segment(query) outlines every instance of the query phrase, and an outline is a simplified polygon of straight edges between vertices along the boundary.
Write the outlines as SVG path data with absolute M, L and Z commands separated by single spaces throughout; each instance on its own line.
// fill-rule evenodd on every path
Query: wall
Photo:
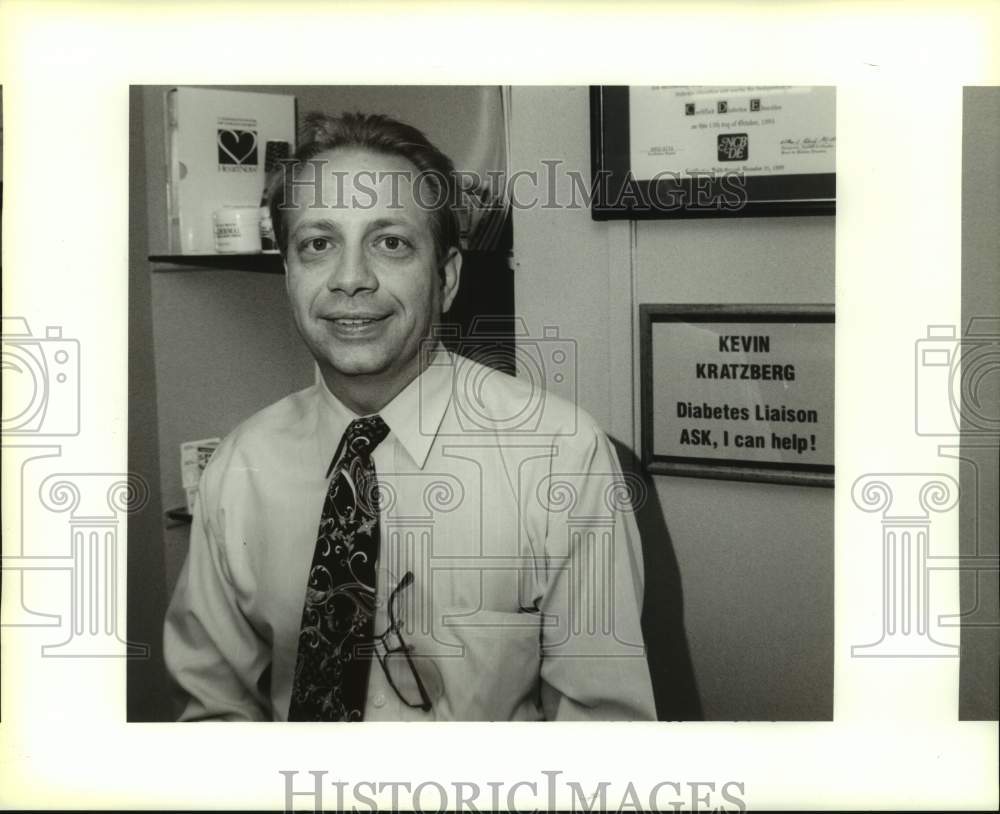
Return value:
M 832 717 L 833 623 L 833 490 L 657 476 L 641 519 L 647 588 L 644 622 L 660 717 L 724 719 L 821 720 Z M 585 209 L 534 209 L 514 212 L 516 306 L 535 336 L 551 324 L 577 344 L 578 384 L 555 385 L 557 390 L 578 400 L 619 443 L 625 464 L 635 465 L 628 452 L 638 449 L 636 323 L 639 302 L 831 303 L 834 299 L 834 221 L 832 217 L 596 223 Z M 589 180 L 589 105 L 586 87 L 514 88 L 512 103 L 513 169 L 542 169 L 541 160 L 563 160 L 556 190 L 563 200 L 570 200 L 568 170 L 580 171 Z

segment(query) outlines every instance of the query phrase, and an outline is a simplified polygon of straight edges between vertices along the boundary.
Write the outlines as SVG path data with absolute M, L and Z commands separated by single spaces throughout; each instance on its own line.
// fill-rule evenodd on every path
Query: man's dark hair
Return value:
M 420 130 L 383 114 L 366 114 L 358 112 L 333 116 L 321 113 L 307 113 L 299 138 L 299 146 L 292 158 L 282 163 L 269 182 L 268 200 L 276 242 L 282 255 L 286 255 L 288 235 L 286 215 L 293 201 L 293 180 L 306 164 L 320 153 L 339 148 L 355 148 L 404 158 L 416 167 L 420 181 L 430 185 L 429 195 L 420 197 L 420 203 L 428 208 L 437 261 L 442 263 L 452 247 L 459 248 L 459 226 L 455 208 L 456 201 L 455 172 L 453 162 L 432 144 Z

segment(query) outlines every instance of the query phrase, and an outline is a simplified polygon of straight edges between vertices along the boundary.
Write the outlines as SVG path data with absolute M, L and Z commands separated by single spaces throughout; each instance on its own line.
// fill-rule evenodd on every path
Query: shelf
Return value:
M 154 270 L 161 272 L 185 271 L 195 268 L 215 270 L 230 270 L 261 273 L 284 274 L 281 254 L 254 253 L 250 254 L 231 253 L 233 254 L 180 254 L 150 255 L 148 260 L 161 266 Z M 166 268 L 162 266 L 175 266 L 178 268 Z

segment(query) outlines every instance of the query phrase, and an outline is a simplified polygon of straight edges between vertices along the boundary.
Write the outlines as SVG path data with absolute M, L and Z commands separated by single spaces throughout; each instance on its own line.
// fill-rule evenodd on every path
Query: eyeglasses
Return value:
M 414 576 L 412 571 L 407 571 L 391 593 L 388 607 L 389 625 L 384 633 L 374 636 L 374 641 L 382 646 L 374 648 L 376 655 L 388 682 L 402 702 L 412 708 L 418 708 L 426 712 L 432 708 L 432 700 L 439 698 L 443 689 L 440 675 L 430 662 L 424 662 L 428 667 L 424 670 L 426 682 L 422 679 L 411 655 L 413 648 L 406 644 L 401 634 L 397 616 L 397 606 L 401 592 L 413 582 Z M 390 638 L 395 636 L 395 644 Z

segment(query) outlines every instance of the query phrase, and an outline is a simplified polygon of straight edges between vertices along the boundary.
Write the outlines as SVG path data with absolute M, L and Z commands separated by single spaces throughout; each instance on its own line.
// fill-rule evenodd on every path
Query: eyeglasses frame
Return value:
M 432 707 L 432 701 L 416 668 L 411 657 L 412 647 L 408 645 L 402 635 L 396 615 L 396 603 L 401 592 L 414 581 L 413 571 L 407 571 L 400 580 L 390 595 L 388 606 L 389 625 L 383 633 L 374 635 L 373 640 L 381 643 L 384 653 L 375 647 L 375 654 L 388 682 L 400 700 L 409 708 L 418 708 L 427 713 Z M 385 661 L 388 656 L 399 652 L 403 654 L 415 681 L 421 699 L 420 703 L 412 703 L 405 698 L 393 680 Z M 394 632 L 400 644 L 396 647 L 390 647 L 387 637 Z

